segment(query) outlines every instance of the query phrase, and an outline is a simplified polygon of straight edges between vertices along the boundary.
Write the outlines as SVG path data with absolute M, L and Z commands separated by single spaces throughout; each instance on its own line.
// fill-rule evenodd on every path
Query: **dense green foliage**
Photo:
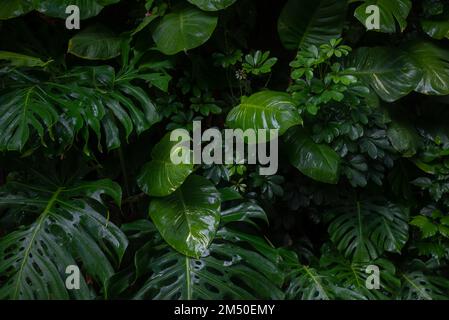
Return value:
M 443 0 L 131 0 L 9 0 L 0 2 L 0 299 L 449 299 L 449 5 Z M 280 140 L 279 171 L 273 176 L 259 175 L 258 166 L 242 161 L 234 165 L 174 164 L 169 158 L 174 149 L 168 132 L 179 127 L 191 131 L 193 120 L 201 120 L 203 129 L 279 129 Z M 67 265 L 79 265 L 82 276 L 80 290 L 68 290 L 65 285 Z M 81 30 L 67 30 L 65 24 L 67 5 L 80 5 Z M 368 5 L 380 7 L 380 29 L 368 31 L 365 25 Z M 380 289 L 369 289 L 365 284 L 370 264 L 380 268 Z

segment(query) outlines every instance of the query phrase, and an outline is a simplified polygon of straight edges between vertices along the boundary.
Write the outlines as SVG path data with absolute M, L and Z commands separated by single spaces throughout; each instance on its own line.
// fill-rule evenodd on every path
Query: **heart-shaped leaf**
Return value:
M 88 28 L 75 35 L 69 42 L 68 52 L 80 58 L 92 60 L 106 60 L 114 58 L 120 55 L 124 39 L 116 35 L 106 28 L 99 26 Z
M 419 70 L 410 58 L 406 53 L 393 48 L 383 47 L 377 47 L 371 48 L 363 47 L 358 49 L 350 55 L 346 61 L 346 67 L 353 70 L 346 70 L 345 73 L 353 75 L 368 85 L 384 100 L 390 102 L 395 101 L 413 91 L 420 79 L 421 74 Z
M 149 214 L 165 241 L 175 249 L 181 253 L 190 257 L 199 258 L 209 246 L 215 236 L 220 220 L 220 194 L 213 184 L 203 177 L 192 175 L 171 195 L 161 199 L 153 199 L 150 204 L 149 210 Z
M 298 110 L 289 94 L 280 92 L 270 91 L 263 91 L 248 97 L 243 97 L 240 105 L 232 109 L 229 113 L 226 121 L 229 127 L 236 129 L 239 128 L 243 130 L 252 129 L 279 129 L 279 135 L 284 134 L 290 127 L 303 123 Z
M 285 6 L 280 16 L 278 23 L 278 32 L 284 46 L 288 49 L 294 50 L 306 48 L 312 45 L 318 46 L 325 43 L 334 38 L 338 38 L 342 30 L 346 12 L 347 5 L 346 1 L 338 0 L 289 0 Z
M 326 183 L 335 184 L 338 182 L 339 177 L 340 157 L 333 149 L 326 145 L 316 143 L 299 128 L 293 128 L 287 135 L 286 142 L 289 147 L 289 157 L 291 164 L 299 170 L 305 175 L 315 180 Z
M 354 16 L 366 27 L 366 22 L 370 20 L 370 16 L 373 14 L 371 10 L 367 10 L 368 7 L 375 5 L 379 10 L 379 31 L 387 33 L 396 33 L 396 21 L 398 24 L 401 32 L 405 30 L 407 24 L 406 20 L 412 7 L 412 2 L 409 0 L 362 0 L 365 2 L 355 10 Z
M 161 19 L 156 26 L 153 32 L 153 38 L 159 50 L 165 54 L 169 55 L 173 55 L 177 53 L 195 48 L 205 43 L 211 36 L 217 25 L 217 17 L 191 6 L 188 7 L 182 6 L 176 8 Z
M 152 161 L 146 164 L 143 168 L 138 178 L 139 187 L 146 193 L 152 196 L 166 196 L 171 194 L 181 186 L 185 180 L 193 171 L 192 152 L 188 147 L 178 143 L 177 141 L 170 141 L 170 132 L 152 149 Z M 184 161 L 179 164 L 174 164 L 171 159 L 172 154 L 181 154 Z

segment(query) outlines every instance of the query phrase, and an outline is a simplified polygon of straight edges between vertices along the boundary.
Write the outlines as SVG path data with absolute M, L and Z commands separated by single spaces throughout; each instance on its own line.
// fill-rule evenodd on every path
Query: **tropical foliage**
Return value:
M 127 0 L 9 0 L 0 2 L 0 299 L 449 299 L 449 80 L 449 5 L 444 0 Z M 279 129 L 279 170 L 275 175 L 264 176 L 246 158 L 235 164 L 207 165 L 171 162 L 172 153 L 190 156 L 191 149 L 170 142 L 170 131 L 179 128 L 191 131 L 194 119 L 202 122 L 203 129 Z M 81 29 L 66 29 L 66 7 L 79 5 Z M 66 287 L 67 269 L 72 264 L 81 269 L 80 289 L 74 290 Z M 379 8 L 379 29 L 367 28 L 372 6 Z M 372 266 L 380 270 L 379 288 L 369 287 Z

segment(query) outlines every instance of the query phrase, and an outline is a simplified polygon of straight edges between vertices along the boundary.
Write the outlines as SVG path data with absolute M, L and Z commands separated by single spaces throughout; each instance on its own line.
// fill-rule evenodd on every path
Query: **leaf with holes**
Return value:
M 1 238 L 0 243 L 0 277 L 5 280 L 0 288 L 0 299 L 88 299 L 92 298 L 90 289 L 85 276 L 81 275 L 79 290 L 68 291 L 65 285 L 66 276 L 65 271 L 68 265 L 77 265 L 100 285 L 105 286 L 107 281 L 114 274 L 114 266 L 120 262 L 127 246 L 127 239 L 121 231 L 104 217 L 105 208 L 101 196 L 108 195 L 119 205 L 121 200 L 121 188 L 110 180 L 101 180 L 90 182 L 81 181 L 70 185 L 58 185 L 42 176 L 39 179 L 42 183 L 34 184 L 13 180 L 0 190 L 0 208 L 12 211 L 20 210 L 26 213 L 31 222 Z

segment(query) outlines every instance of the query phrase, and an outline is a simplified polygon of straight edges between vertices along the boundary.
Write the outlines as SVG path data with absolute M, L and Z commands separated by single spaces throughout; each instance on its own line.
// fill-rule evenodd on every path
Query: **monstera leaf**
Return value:
M 336 245 L 339 251 L 343 252 L 346 257 L 352 257 L 353 261 L 362 262 L 374 260 L 385 251 L 400 253 L 408 238 L 408 211 L 392 203 L 382 200 L 365 200 L 363 201 L 358 201 L 352 206 L 344 205 L 333 210 L 329 213 L 333 218 L 328 229 L 332 240 Z
M 125 40 L 121 37 L 116 35 L 106 28 L 97 26 L 85 29 L 70 39 L 68 46 L 68 52 L 80 58 L 92 60 L 106 60 L 114 58 L 121 54 L 122 45 Z
M 36 132 L 45 145 L 44 138 L 47 133 L 54 141 L 56 132 L 61 143 L 70 145 L 80 131 L 87 144 L 90 128 L 96 135 L 101 149 L 102 132 L 104 132 L 106 145 L 109 150 L 117 148 L 121 145 L 119 130 L 117 122 L 121 123 L 125 130 L 126 138 L 136 129 L 137 133 L 141 133 L 149 128 L 161 119 L 155 107 L 144 91 L 140 87 L 134 86 L 130 81 L 138 76 L 129 72 L 125 77 L 116 73 L 112 67 L 106 66 L 97 67 L 81 67 L 75 68 L 58 79 L 58 82 L 34 83 L 27 78 L 23 83 L 16 82 L 16 89 L 0 96 L 0 150 L 22 150 L 29 139 L 31 132 Z M 86 144 L 85 151 L 88 152 Z
M 180 144 L 176 141 L 170 141 L 170 132 L 152 149 L 152 161 L 144 166 L 138 178 L 139 187 L 146 193 L 152 196 L 166 196 L 171 194 L 179 188 L 190 174 L 193 172 L 193 156 L 189 147 Z M 170 156 L 181 154 L 183 161 L 179 164 L 174 164 Z
M 7 210 L 3 214 L 12 215 L 22 212 L 26 214 L 28 222 L 22 227 L 0 238 L 0 275 L 2 282 L 0 289 L 0 299 L 66 299 L 70 298 L 91 299 L 91 291 L 83 274 L 87 274 L 104 286 L 115 270 L 113 266 L 120 261 L 127 246 L 126 236 L 112 223 L 104 217 L 105 209 L 101 195 L 109 195 L 119 206 L 121 199 L 121 188 L 110 180 L 102 180 L 91 182 L 77 182 L 69 185 L 59 184 L 43 176 L 38 176 L 40 183 L 31 183 L 18 180 L 13 180 L 0 190 L 0 208 Z M 80 281 L 80 289 L 69 292 L 65 287 L 66 267 L 78 264 L 83 270 Z
M 240 105 L 234 108 L 228 113 L 226 121 L 229 127 L 236 129 L 238 128 L 243 130 L 252 129 L 256 130 L 261 129 L 279 129 L 279 135 L 284 134 L 289 128 L 295 125 L 302 124 L 302 120 L 299 113 L 293 101 L 289 95 L 285 93 L 272 91 L 263 91 L 248 97 L 243 97 Z
M 400 281 L 396 274 L 396 268 L 390 261 L 383 259 L 378 259 L 368 262 L 356 262 L 346 259 L 337 253 L 328 250 L 320 257 L 320 266 L 326 275 L 332 277 L 333 281 L 343 288 L 351 288 L 357 295 L 363 299 L 378 300 L 385 300 L 391 298 L 397 291 L 400 287 Z M 379 267 L 379 288 L 375 290 L 369 290 L 365 284 L 369 283 L 371 272 L 367 272 L 367 268 L 371 266 Z
M 409 45 L 407 49 L 417 68 L 422 71 L 422 77 L 416 86 L 415 91 L 425 94 L 432 95 L 445 95 L 449 94 L 449 51 L 441 48 L 429 42 L 416 42 Z
M 370 87 L 384 100 L 388 102 L 395 101 L 408 94 L 414 90 L 421 77 L 420 69 L 415 64 L 406 53 L 393 48 L 381 47 L 368 48 L 364 47 L 358 49 L 350 55 L 346 62 L 346 69 L 344 73 L 353 75 Z
M 286 143 L 289 149 L 289 162 L 305 175 L 315 180 L 326 183 L 335 184 L 338 182 L 340 164 L 341 160 L 339 155 L 331 148 L 327 145 L 314 143 L 314 141 L 298 128 L 294 128 L 287 134 Z
M 259 237 L 230 229 L 224 225 L 219 230 L 214 241 L 204 255 L 197 259 L 185 256 L 174 250 L 169 246 L 161 242 L 151 224 L 138 224 L 134 223 L 132 227 L 125 226 L 126 231 L 135 234 L 145 235 L 149 240 L 137 253 L 135 261 L 138 277 L 146 276 L 147 280 L 133 297 L 137 299 L 189 299 L 198 300 L 221 299 L 282 299 L 284 296 L 280 288 L 285 279 L 279 263 L 280 256 L 277 250 L 269 246 L 265 240 Z M 234 222 L 230 219 L 227 223 Z
M 75 5 L 79 7 L 80 11 L 80 19 L 86 19 L 97 15 L 105 6 L 119 2 L 121 0 L 5 0 L 0 2 L 0 20 L 13 18 L 27 13 L 33 10 L 37 10 L 46 15 L 59 18 L 65 18 L 69 15 L 66 12 L 66 8 L 70 5 Z
M 399 296 L 404 300 L 447 300 L 449 292 L 449 282 L 446 277 L 441 275 L 438 271 L 433 268 L 431 260 L 424 262 L 418 259 L 414 259 L 406 265 L 409 271 L 402 273 L 402 284 L 401 291 Z
M 207 249 L 214 238 L 220 221 L 220 206 L 221 202 L 219 193 L 212 183 L 202 177 L 193 175 L 188 178 L 181 187 L 169 196 L 159 199 L 153 199 L 150 204 L 149 210 L 149 214 L 165 241 L 179 252 L 190 257 L 199 258 Z
M 398 24 L 401 32 L 405 30 L 407 24 L 406 20 L 412 7 L 412 2 L 409 0 L 362 0 L 364 3 L 355 10 L 354 16 L 366 27 L 366 22 L 370 20 L 370 16 L 373 14 L 371 10 L 367 10 L 371 6 L 376 6 L 379 11 L 379 31 L 387 33 L 396 33 L 396 21 Z
M 171 12 L 166 15 L 159 21 L 154 30 L 152 35 L 158 49 L 165 54 L 169 55 L 173 55 L 177 53 L 195 48 L 205 43 L 211 36 L 217 25 L 217 17 L 193 7 L 180 6 L 176 8 Z
M 286 299 L 313 300 L 332 300 L 336 299 L 353 300 L 364 300 L 365 297 L 349 286 L 340 286 L 338 282 L 334 280 L 332 275 L 327 275 L 325 272 L 313 267 L 300 264 L 296 255 L 288 252 L 285 260 L 290 271 L 287 278 L 289 285 L 286 291 Z
M 195 5 L 201 9 L 205 11 L 216 11 L 224 9 L 230 6 L 236 2 L 238 0 L 187 0 L 191 3 Z
M 338 38 L 342 30 L 346 12 L 347 2 L 339 0 L 289 0 L 285 6 L 280 16 L 278 23 L 278 32 L 284 46 L 288 49 L 294 50 L 307 48 L 312 45 L 318 46 L 332 39 Z

